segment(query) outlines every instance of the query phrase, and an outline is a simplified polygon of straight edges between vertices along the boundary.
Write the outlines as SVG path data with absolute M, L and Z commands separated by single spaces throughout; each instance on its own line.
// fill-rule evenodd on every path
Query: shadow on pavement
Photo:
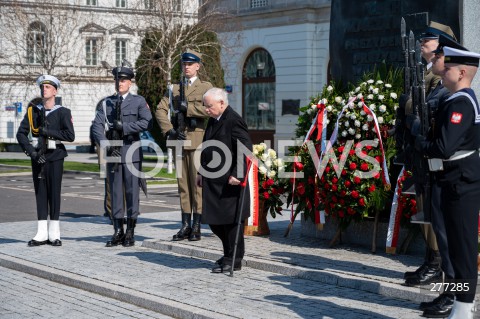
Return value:
M 142 261 L 149 262 L 171 268 L 186 269 L 200 269 L 205 268 L 206 270 L 213 267 L 213 262 L 194 258 L 177 255 L 173 256 L 172 255 L 159 252 L 122 252 L 117 255 L 122 256 L 126 256 L 135 257 Z

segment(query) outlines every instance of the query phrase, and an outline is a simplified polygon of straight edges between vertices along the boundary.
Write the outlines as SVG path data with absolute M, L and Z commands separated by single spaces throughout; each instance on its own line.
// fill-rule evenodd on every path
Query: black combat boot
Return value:
M 137 219 L 129 218 L 127 218 L 127 226 L 126 233 L 122 244 L 125 248 L 126 247 L 134 246 L 135 242 L 134 235 L 134 227 L 135 229 Z
M 197 241 L 201 239 L 201 214 L 195 213 L 193 213 L 193 220 L 192 229 L 189 237 L 189 241 Z
M 124 219 L 122 218 L 120 219 L 113 219 L 113 224 L 115 232 L 114 233 L 111 239 L 106 243 L 106 247 L 111 247 L 116 246 L 122 243 L 124 239 L 124 235 L 125 236 L 123 227 L 124 223 Z
M 182 226 L 178 233 L 173 236 L 173 241 L 180 241 L 189 238 L 190 234 L 192 230 L 191 225 L 191 214 L 189 213 L 182 213 Z
M 419 274 L 424 272 L 430 263 L 430 262 L 432 258 L 432 252 L 433 250 L 428 247 L 428 245 L 427 244 L 424 260 L 424 262 L 417 270 L 413 271 L 409 271 L 404 273 L 404 278 L 405 280 L 409 278 L 418 277 Z
M 422 302 L 420 305 L 420 309 L 424 311 L 422 317 L 433 318 L 445 318 L 449 316 L 452 311 L 454 303 L 454 295 L 445 292 L 436 298 L 431 302 Z
M 441 259 L 440 255 L 438 251 L 432 251 L 432 258 L 425 268 L 414 277 L 408 277 L 405 282 L 406 286 L 428 285 L 435 282 L 438 283 L 442 283 L 443 279 L 443 273 L 441 269 Z

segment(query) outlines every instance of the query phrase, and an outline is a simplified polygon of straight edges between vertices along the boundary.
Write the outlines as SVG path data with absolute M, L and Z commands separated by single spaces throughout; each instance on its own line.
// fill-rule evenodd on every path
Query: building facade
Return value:
M 103 97 L 113 94 L 115 90 L 111 69 L 126 60 L 134 66 L 140 52 L 143 35 L 170 11 L 172 19 L 181 19 L 185 23 L 195 23 L 198 9 L 195 1 L 169 0 L 52 0 L 48 1 L 30 0 L 1 0 L 0 5 L 0 69 L 0 93 L 3 98 L 0 104 L 0 143 L 16 143 L 15 135 L 19 124 L 25 113 L 29 102 L 41 94 L 34 82 L 40 74 L 52 74 L 60 79 L 61 85 L 58 95 L 63 105 L 71 109 L 76 133 L 76 144 L 89 143 L 89 129 L 95 114 L 96 105 Z M 132 92 L 137 92 L 134 84 Z
M 222 0 L 220 5 L 225 7 L 235 18 L 239 30 L 220 33 L 221 38 L 226 44 L 227 49 L 223 51 L 222 63 L 225 73 L 225 82 L 230 93 L 229 102 L 245 119 L 255 143 L 267 140 L 271 141 L 272 146 L 276 146 L 279 140 L 292 139 L 296 126 L 298 115 L 298 108 L 307 104 L 310 97 L 317 94 L 327 82 L 328 76 L 329 53 L 330 0 L 297 0 Z

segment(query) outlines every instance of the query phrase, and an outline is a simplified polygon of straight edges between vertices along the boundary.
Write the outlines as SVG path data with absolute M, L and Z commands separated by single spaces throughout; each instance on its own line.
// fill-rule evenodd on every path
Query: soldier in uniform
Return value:
M 443 211 L 449 254 L 454 271 L 454 278 L 448 281 L 445 291 L 455 295 L 454 305 L 449 318 L 458 319 L 464 319 L 473 318 L 474 301 L 477 281 L 478 231 L 478 214 L 480 207 L 480 159 L 478 150 L 480 146 L 480 107 L 473 91 L 470 86 L 478 68 L 480 58 L 480 54 L 468 51 L 464 48 L 455 48 L 443 46 L 445 68 L 442 77 L 443 85 L 450 91 L 451 95 L 439 108 L 435 117 L 435 124 L 431 139 L 421 135 L 416 136 L 415 148 L 428 158 L 430 170 L 441 189 L 441 204 Z
M 37 84 L 40 88 L 42 99 L 40 104 L 29 105 L 27 112 L 19 127 L 17 134 L 17 139 L 24 152 L 31 157 L 33 178 L 36 200 L 38 223 L 37 234 L 28 243 L 29 247 L 44 245 L 61 246 L 59 217 L 60 213 L 60 200 L 64 158 L 68 156 L 65 147 L 60 141 L 74 142 L 75 134 L 70 110 L 60 105 L 55 105 L 55 97 L 60 86 L 60 82 L 56 77 L 49 75 L 42 75 L 37 79 Z M 31 145 L 29 138 L 30 131 L 33 137 L 38 137 L 36 145 Z M 49 216 L 51 221 L 46 222 Z
M 180 241 L 188 238 L 191 241 L 201 240 L 202 189 L 196 186 L 196 180 L 197 170 L 194 164 L 194 157 L 195 149 L 201 144 L 205 130 L 205 120 L 208 116 L 203 105 L 202 99 L 205 92 L 212 87 L 212 83 L 198 79 L 198 72 L 201 66 L 201 54 L 191 50 L 187 50 L 181 57 L 182 69 L 186 79 L 185 87 L 185 94 L 186 106 L 181 104 L 180 97 L 180 84 L 173 85 L 172 99 L 175 112 L 182 112 L 186 122 L 185 130 L 181 131 L 172 124 L 169 117 L 169 99 L 168 95 L 162 98 L 157 107 L 155 115 L 163 134 L 169 139 L 188 140 L 191 144 L 183 146 L 182 159 L 182 167 L 176 167 L 181 170 L 181 178 L 177 178 L 180 197 L 182 226 L 178 233 L 173 236 L 173 241 Z
M 143 156 L 141 147 L 135 148 L 131 156 L 126 156 L 133 143 L 140 141 L 140 133 L 150 127 L 152 116 L 148 105 L 143 97 L 129 92 L 134 74 L 132 69 L 125 67 L 112 69 L 113 76 L 118 77 L 118 94 L 110 96 L 104 99 L 102 106 L 97 112 L 93 126 L 94 137 L 101 149 L 108 137 L 112 138 L 113 129 L 121 136 L 122 146 L 107 148 L 107 155 L 120 158 L 120 163 L 107 162 L 107 172 L 111 201 L 111 208 L 113 219 L 114 233 L 111 239 L 107 242 L 106 246 L 111 247 L 121 244 L 126 247 L 133 246 L 135 242 L 134 231 L 139 213 L 139 176 L 133 173 L 133 168 L 139 172 Z M 124 221 L 125 211 L 126 209 L 127 223 L 126 232 L 124 232 Z M 121 109 L 116 108 L 117 102 Z M 121 116 L 119 121 L 117 111 Z
M 447 274 L 453 275 L 453 271 L 448 256 L 448 246 L 445 239 L 442 214 L 439 205 L 440 195 L 433 185 L 429 196 L 425 198 L 430 201 L 431 222 L 424 224 L 419 224 L 426 243 L 426 250 L 424 262 L 416 271 L 410 272 L 406 272 L 404 276 L 406 285 L 410 286 L 419 285 L 427 285 L 433 282 L 439 282 L 442 278 L 442 270 Z M 445 99 L 448 94 L 448 90 L 444 88 L 440 81 L 441 77 L 434 69 L 432 61 L 435 56 L 435 51 L 439 44 L 439 37 L 450 40 L 454 42 L 455 37 L 451 28 L 445 25 L 432 21 L 420 37 L 421 43 L 421 54 L 427 63 L 425 74 L 425 89 L 426 99 L 431 119 L 436 111 L 441 100 Z M 420 126 L 420 121 L 417 115 L 413 115 L 413 107 L 410 99 L 406 105 L 406 128 L 409 141 L 411 145 L 409 147 L 413 148 L 414 141 L 411 137 L 419 134 Z M 406 152 L 411 155 L 407 157 L 407 167 L 412 165 L 413 179 L 417 193 L 424 193 L 422 177 L 416 170 L 417 166 L 411 164 L 415 158 L 411 154 L 414 152 Z M 453 299 L 447 302 L 450 310 L 453 305 Z M 426 305 L 425 304 L 420 307 L 423 311 Z M 419 207 L 419 211 L 423 211 L 423 207 Z M 423 161 L 422 157 L 416 160 Z M 435 66 L 438 68 L 440 63 Z

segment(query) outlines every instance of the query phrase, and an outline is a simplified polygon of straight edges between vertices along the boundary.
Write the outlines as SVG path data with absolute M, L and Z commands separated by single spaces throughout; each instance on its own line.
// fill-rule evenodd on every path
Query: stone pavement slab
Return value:
M 112 226 L 100 217 L 64 218 L 61 222 L 63 247 L 44 246 L 32 248 L 27 247 L 26 243 L 36 231 L 36 222 L 0 223 L 0 266 L 17 270 L 53 281 L 122 301 L 153 311 L 180 318 L 399 318 L 419 318 L 416 302 L 371 292 L 361 287 L 365 280 L 372 281 L 376 278 L 388 278 L 391 285 L 398 285 L 395 276 L 401 274 L 409 266 L 417 266 L 418 260 L 407 256 L 397 256 L 387 263 L 390 256 L 373 256 L 358 249 L 332 249 L 320 248 L 322 242 L 297 239 L 292 236 L 300 230 L 295 228 L 291 238 L 281 240 L 286 220 L 271 221 L 272 234 L 271 238 L 248 237 L 246 244 L 247 254 L 246 267 L 235 273 L 233 278 L 227 275 L 210 273 L 214 258 L 220 255 L 220 242 L 207 229 L 203 229 L 204 239 L 195 243 L 179 243 L 188 248 L 211 253 L 207 259 L 189 256 L 170 250 L 161 250 L 142 247 L 142 243 L 153 242 L 174 243 L 168 242 L 179 226 L 179 212 L 144 214 L 140 216 L 136 230 L 137 246 L 128 248 L 121 247 L 107 248 L 103 246 L 112 233 Z M 330 284 L 318 279 L 314 273 L 317 269 L 311 268 L 311 279 L 305 269 L 307 264 L 312 265 L 323 271 L 336 271 L 327 275 L 337 277 Z M 290 276 L 275 270 L 281 267 L 302 267 L 303 276 Z M 272 263 L 272 271 L 262 270 L 256 263 Z M 350 287 L 342 281 L 358 283 Z

